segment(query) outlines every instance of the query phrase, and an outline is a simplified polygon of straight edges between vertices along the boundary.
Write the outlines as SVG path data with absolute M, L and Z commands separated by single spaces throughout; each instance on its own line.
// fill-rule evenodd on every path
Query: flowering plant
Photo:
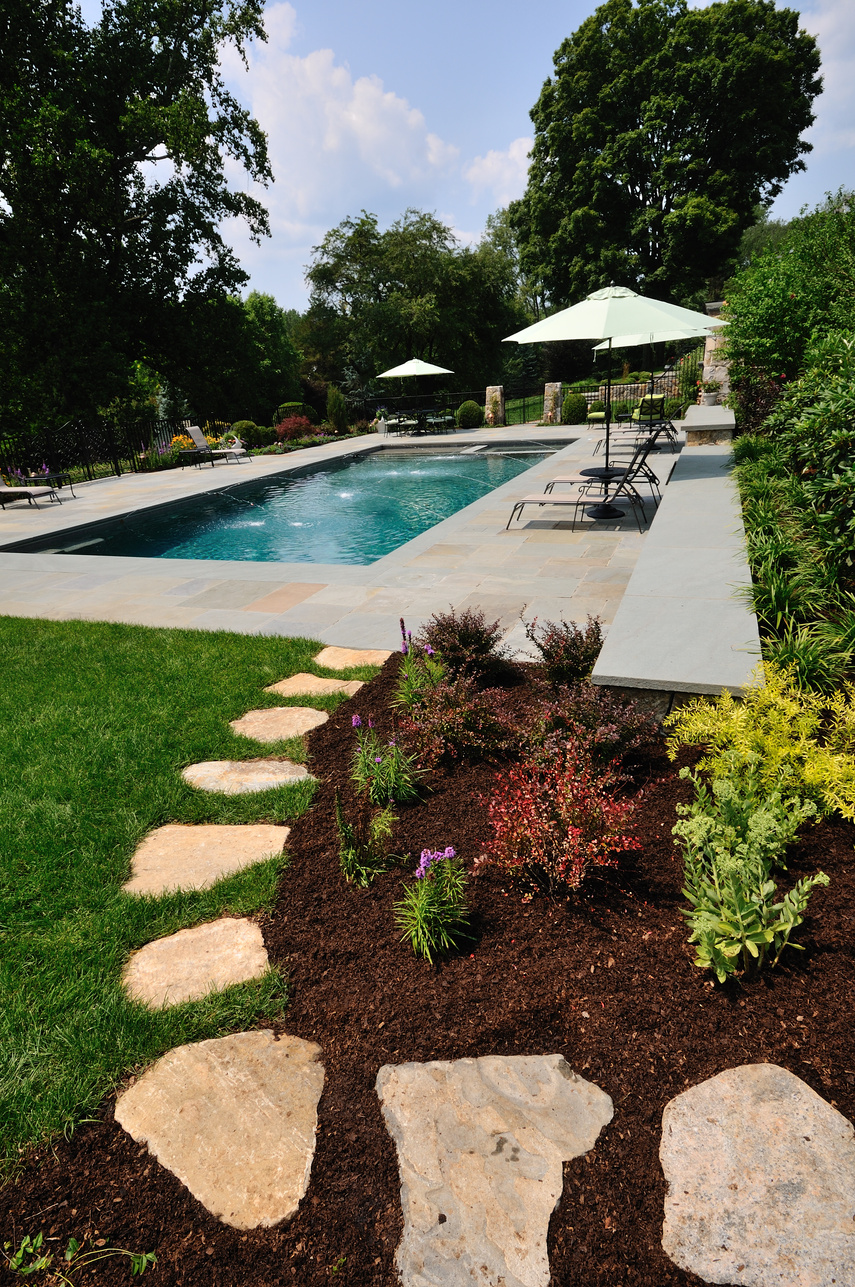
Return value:
M 702 392 L 716 392 L 720 390 L 721 386 L 721 382 L 716 380 L 698 380 L 697 384 Z
M 403 802 L 416 798 L 418 794 L 417 780 L 422 771 L 416 765 L 416 756 L 407 756 L 394 739 L 384 743 L 375 730 L 373 720 L 369 717 L 367 728 L 363 724 L 361 717 L 357 714 L 352 717 L 352 726 L 356 732 L 358 744 L 354 752 L 352 777 L 360 790 L 366 791 L 371 802 L 378 805 L 386 805 L 393 801 Z
M 467 907 L 465 895 L 466 878 L 462 862 L 449 845 L 444 851 L 424 849 L 415 872 L 416 884 L 403 887 L 403 898 L 395 903 L 395 916 L 404 940 L 408 941 L 416 954 L 432 963 L 434 955 L 450 950 L 465 931 L 467 920 Z

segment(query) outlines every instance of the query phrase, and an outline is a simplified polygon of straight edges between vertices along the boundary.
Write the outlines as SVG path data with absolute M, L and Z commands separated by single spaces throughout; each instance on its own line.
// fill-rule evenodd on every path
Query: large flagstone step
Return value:
M 268 969 L 268 957 L 259 925 L 245 918 L 224 917 L 153 941 L 131 955 L 123 973 L 123 983 L 130 996 L 153 1009 L 201 998 L 213 991 L 259 977 Z
M 255 759 L 244 761 L 220 761 L 204 762 L 189 766 L 182 770 L 182 776 L 186 782 L 200 790 L 228 795 L 253 793 L 272 789 L 310 778 L 311 774 L 304 766 L 285 759 Z
M 327 722 L 329 718 L 328 712 L 317 710 L 310 707 L 269 707 L 250 711 L 240 718 L 229 723 L 234 732 L 257 741 L 272 743 L 307 733 Z
M 291 828 L 266 824 L 214 825 L 169 824 L 155 830 L 145 837 L 131 858 L 131 878 L 122 887 L 126 893 L 159 895 L 171 890 L 205 889 L 224 876 L 281 853 Z

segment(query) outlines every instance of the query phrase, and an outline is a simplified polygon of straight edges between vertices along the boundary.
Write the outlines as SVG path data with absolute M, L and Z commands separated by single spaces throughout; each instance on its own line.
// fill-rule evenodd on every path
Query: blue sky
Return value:
M 277 0 L 266 8 L 267 43 L 252 47 L 248 74 L 236 56 L 227 52 L 222 65 L 230 88 L 249 107 L 267 133 L 276 183 L 257 193 L 270 211 L 272 238 L 254 248 L 239 222 L 225 231 L 251 278 L 250 287 L 272 293 L 283 307 L 305 308 L 307 295 L 302 273 L 314 246 L 329 228 L 365 207 L 388 225 L 409 206 L 435 211 L 465 243 L 477 241 L 489 213 L 523 193 L 532 128 L 528 114 L 551 70 L 554 50 L 597 6 L 590 0 L 495 0 L 485 5 L 466 0 L 434 0 L 430 6 L 399 0 Z M 787 218 L 841 185 L 855 188 L 855 0 L 812 0 L 799 6 L 803 26 L 820 40 L 826 89 L 813 106 L 818 118 L 808 137 L 815 147 L 807 159 L 807 172 L 790 180 L 772 213 Z M 91 22 L 100 14 L 100 0 L 83 0 L 83 15 Z M 231 172 L 235 186 L 246 187 L 245 175 L 236 166 Z

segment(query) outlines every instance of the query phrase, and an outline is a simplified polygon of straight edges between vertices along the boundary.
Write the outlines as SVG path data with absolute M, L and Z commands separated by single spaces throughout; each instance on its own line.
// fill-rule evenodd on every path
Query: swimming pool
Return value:
M 478 450 L 387 449 L 306 467 L 300 471 L 210 493 L 166 507 L 109 520 L 87 530 L 38 542 L 41 548 L 63 553 L 140 557 L 369 565 L 524 471 L 566 443 L 535 444 L 509 443 Z

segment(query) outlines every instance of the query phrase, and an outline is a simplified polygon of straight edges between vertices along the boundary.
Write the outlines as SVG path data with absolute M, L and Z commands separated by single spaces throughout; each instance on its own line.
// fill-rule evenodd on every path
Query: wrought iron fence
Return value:
M 172 438 L 183 433 L 190 422 L 184 419 L 156 419 L 118 422 L 96 417 L 68 421 L 60 425 L 27 430 L 8 428 L 0 430 L 0 472 L 6 476 L 27 475 L 46 470 L 53 473 L 67 472 L 89 480 L 107 475 L 156 470 L 171 453 Z M 199 422 L 204 433 L 218 437 L 231 426 L 229 422 L 208 420 Z

